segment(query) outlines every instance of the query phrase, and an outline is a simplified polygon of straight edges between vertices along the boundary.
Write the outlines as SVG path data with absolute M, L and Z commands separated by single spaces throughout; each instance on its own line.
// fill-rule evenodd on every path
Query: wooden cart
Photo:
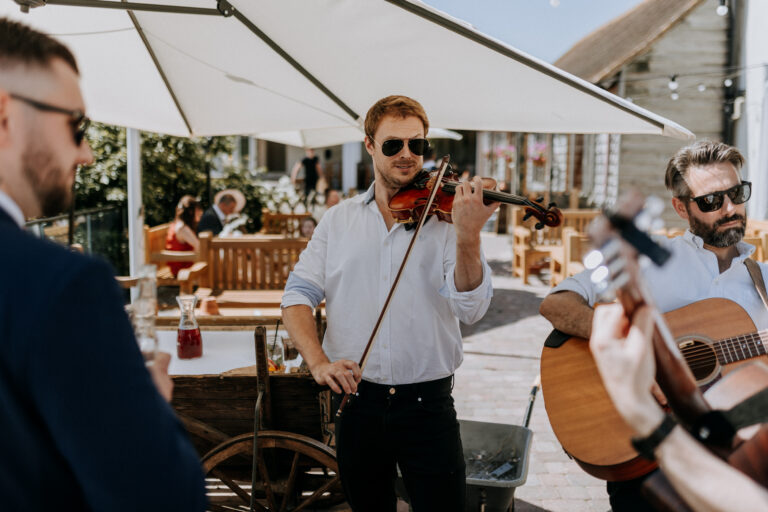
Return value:
M 308 373 L 269 373 L 267 369 L 267 329 L 263 326 L 257 326 L 254 335 L 256 365 L 213 375 L 178 375 L 173 377 L 175 386 L 172 404 L 190 434 L 191 439 L 200 454 L 208 481 L 209 511 L 249 510 L 269 511 L 328 510 L 345 509 L 333 442 L 333 424 L 330 406 L 330 390 L 317 384 Z M 254 447 L 254 436 L 259 440 Z

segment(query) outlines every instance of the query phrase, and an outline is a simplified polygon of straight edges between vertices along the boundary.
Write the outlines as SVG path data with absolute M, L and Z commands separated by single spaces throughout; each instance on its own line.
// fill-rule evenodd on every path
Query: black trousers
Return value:
M 398 465 L 413 511 L 463 511 L 465 498 L 465 467 L 458 423 L 451 393 L 452 376 L 435 381 L 397 386 L 388 386 L 361 381 L 357 394 L 351 398 L 336 421 L 337 455 L 342 485 L 351 509 L 360 512 L 393 512 L 396 508 L 395 485 Z M 335 398 L 337 405 L 341 398 L 338 394 Z
M 631 480 L 619 482 L 606 482 L 609 499 L 613 512 L 653 512 L 656 510 L 650 503 L 642 492 L 642 487 L 644 480 L 651 475 L 646 475 L 639 478 Z

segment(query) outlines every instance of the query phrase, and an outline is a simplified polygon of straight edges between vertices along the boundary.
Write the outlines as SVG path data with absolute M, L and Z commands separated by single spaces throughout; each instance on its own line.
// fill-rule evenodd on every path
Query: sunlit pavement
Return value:
M 483 233 L 483 245 L 486 256 L 493 269 L 494 297 L 488 312 L 482 320 L 472 326 L 463 326 L 465 359 L 456 376 L 454 395 L 459 418 L 509 424 L 522 424 L 532 384 L 539 371 L 539 359 L 544 340 L 552 328 L 549 322 L 538 314 L 539 304 L 548 291 L 550 286 L 535 276 L 531 277 L 531 285 L 523 285 L 521 279 L 510 277 L 512 253 L 509 236 Z M 548 421 L 541 393 L 538 393 L 529 428 L 534 432 L 527 483 L 515 490 L 516 512 L 543 510 L 559 512 L 596 511 L 604 512 L 610 509 L 604 482 L 587 475 L 563 451 L 553 433 Z

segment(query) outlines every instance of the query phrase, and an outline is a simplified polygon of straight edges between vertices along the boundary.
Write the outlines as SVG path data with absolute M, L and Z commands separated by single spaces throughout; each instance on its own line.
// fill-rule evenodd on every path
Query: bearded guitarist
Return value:
M 735 302 L 744 309 L 758 329 L 768 329 L 768 314 L 744 261 L 756 250 L 753 246 L 742 242 L 746 226 L 746 203 L 751 195 L 751 183 L 742 180 L 740 170 L 745 160 L 737 148 L 719 142 L 701 141 L 679 150 L 668 163 L 664 183 L 672 195 L 672 205 L 679 216 L 688 222 L 690 228 L 681 236 L 661 241 L 673 256 L 661 267 L 650 266 L 643 271 L 652 296 L 661 312 L 665 313 L 705 299 L 724 298 Z M 569 335 L 588 339 L 591 334 L 596 291 L 591 282 L 588 271 L 562 281 L 541 304 L 540 312 L 557 329 Z M 636 511 L 653 510 L 640 494 L 641 478 L 622 482 L 608 482 L 607 487 L 613 511 Z M 768 280 L 768 266 L 759 262 L 759 275 Z

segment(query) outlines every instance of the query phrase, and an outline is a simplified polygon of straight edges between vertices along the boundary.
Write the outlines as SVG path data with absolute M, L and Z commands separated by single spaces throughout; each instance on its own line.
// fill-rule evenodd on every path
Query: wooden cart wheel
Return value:
M 338 474 L 338 467 L 334 450 L 314 439 L 302 435 L 279 431 L 259 431 L 258 436 L 258 458 L 257 463 L 258 483 L 254 491 L 254 509 L 262 511 L 278 511 L 323 510 L 345 501 Z M 253 432 L 234 437 L 220 444 L 207 453 L 201 460 L 208 480 L 209 510 L 218 511 L 249 510 L 251 498 L 251 462 L 253 451 Z

